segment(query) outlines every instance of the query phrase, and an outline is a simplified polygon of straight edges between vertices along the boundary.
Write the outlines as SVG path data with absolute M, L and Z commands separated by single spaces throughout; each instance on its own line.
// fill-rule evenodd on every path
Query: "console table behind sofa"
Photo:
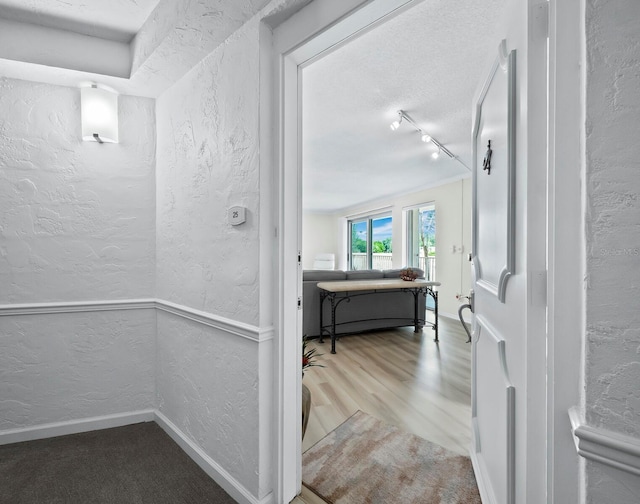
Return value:
M 364 295 L 355 297 L 349 301 L 348 309 L 341 309 L 336 314 L 337 322 L 336 334 L 340 335 L 372 330 L 379 330 L 397 327 L 413 325 L 415 310 L 414 297 L 404 292 L 384 292 L 368 295 Z M 318 282 L 358 280 L 372 280 L 388 278 L 399 278 L 401 269 L 390 270 L 362 270 L 354 271 L 332 270 L 303 270 L 303 334 L 311 337 L 320 336 L 320 315 L 319 311 L 320 301 L 320 291 L 317 286 Z M 325 303 L 323 314 L 323 319 L 327 321 L 331 320 L 331 309 L 329 303 Z M 420 295 L 418 300 L 420 313 L 424 313 L 426 309 L 426 298 Z M 413 269 L 420 274 L 418 278 L 424 278 L 424 271 L 417 269 Z

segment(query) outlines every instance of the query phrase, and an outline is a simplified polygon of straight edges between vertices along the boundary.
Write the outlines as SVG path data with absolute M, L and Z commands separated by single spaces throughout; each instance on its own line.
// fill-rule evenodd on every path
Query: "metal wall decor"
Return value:
M 483 171 L 487 171 L 487 174 L 490 175 L 491 171 L 491 160 L 492 152 L 491 145 L 491 141 L 489 138 L 487 146 L 487 150 L 483 163 Z
M 515 88 L 516 56 L 515 51 L 508 52 L 504 39 L 498 49 L 498 53 L 483 87 L 476 105 L 473 135 L 473 179 L 472 183 L 473 211 L 472 246 L 474 271 L 477 285 L 495 295 L 501 302 L 505 302 L 507 280 L 515 271 Z M 485 173 L 492 177 L 481 176 Z

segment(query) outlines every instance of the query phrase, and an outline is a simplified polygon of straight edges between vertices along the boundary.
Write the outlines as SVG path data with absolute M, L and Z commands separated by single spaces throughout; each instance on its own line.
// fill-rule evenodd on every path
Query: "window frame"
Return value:
M 373 265 L 373 222 L 380 219 L 389 218 L 393 225 L 393 219 L 392 210 L 360 215 L 351 217 L 347 217 L 347 228 L 348 232 L 347 249 L 347 269 L 353 272 L 353 226 L 366 221 L 367 228 L 366 233 L 366 265 L 365 269 L 372 269 Z

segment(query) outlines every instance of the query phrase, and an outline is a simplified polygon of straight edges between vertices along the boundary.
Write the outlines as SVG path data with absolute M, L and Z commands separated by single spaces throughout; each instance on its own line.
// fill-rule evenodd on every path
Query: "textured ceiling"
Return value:
M 309 2 L 308 0 L 6 0 L 0 0 L 0 76 L 76 87 L 81 82 L 94 81 L 111 87 L 123 94 L 157 97 L 218 46 L 249 19 L 269 4 L 266 14 L 284 19 Z M 105 48 L 126 58 L 118 67 L 127 69 L 126 74 L 94 69 L 101 62 L 100 52 L 88 53 L 83 43 L 101 43 L 106 40 Z M 13 29 L 13 38 L 2 31 L 12 27 L 6 24 L 5 20 L 50 28 L 58 30 L 43 31 L 34 38 L 31 30 L 25 30 L 20 27 Z M 75 43 L 63 40 L 68 33 L 87 35 L 96 39 Z M 86 70 L 81 64 L 86 61 Z
M 494 35 L 494 29 L 507 0 L 457 0 L 453 2 L 442 0 L 427 0 L 386 22 L 307 67 L 303 72 L 303 206 L 305 210 L 329 212 L 392 195 L 413 191 L 470 174 L 464 165 L 443 155 L 437 160 L 432 160 L 433 144 L 421 143 L 419 133 L 404 122 L 395 133 L 388 126 L 397 117 L 396 110 L 403 109 L 424 129 L 467 165 L 471 167 L 471 116 L 473 95 L 488 70 L 488 65 L 496 53 L 499 41 Z
M 159 0 L 84 0 L 80 1 L 58 0 L 0 0 L 0 17 L 26 23 L 38 24 L 43 26 L 67 30 L 87 35 L 125 42 L 129 41 L 142 26 L 157 5 Z

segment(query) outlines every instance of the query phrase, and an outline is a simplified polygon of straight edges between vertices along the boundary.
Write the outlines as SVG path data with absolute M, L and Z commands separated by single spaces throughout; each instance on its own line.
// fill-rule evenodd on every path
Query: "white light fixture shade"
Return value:
M 422 142 L 427 143 L 431 141 L 432 140 L 431 136 L 425 133 L 421 137 Z
M 432 153 L 431 156 L 434 159 L 438 159 L 440 155 L 440 150 L 437 151 Z
M 400 125 L 400 121 L 397 120 L 390 124 L 390 128 L 393 132 L 394 131 L 398 129 Z
M 93 86 L 81 88 L 81 107 L 82 137 L 84 141 L 92 141 L 114 143 L 118 143 L 118 94 L 109 90 Z

